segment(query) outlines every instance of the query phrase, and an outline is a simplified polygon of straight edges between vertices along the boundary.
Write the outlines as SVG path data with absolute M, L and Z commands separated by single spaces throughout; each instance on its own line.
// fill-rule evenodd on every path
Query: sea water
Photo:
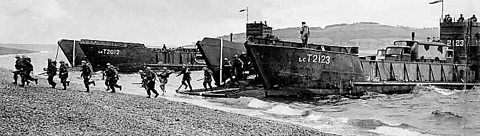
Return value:
M 396 135 L 400 136 L 421 135 L 480 135 L 480 90 L 475 89 L 469 90 L 455 90 L 441 89 L 429 86 L 419 86 L 412 93 L 393 95 L 378 95 L 369 99 L 350 99 L 344 98 L 334 102 L 318 99 L 303 100 L 293 99 L 244 97 L 236 98 L 213 98 L 178 94 L 174 92 L 180 84 L 181 78 L 172 73 L 166 86 L 167 92 L 159 97 L 170 100 L 188 103 L 219 110 L 272 120 L 296 124 L 317 129 L 321 131 L 344 135 Z M 47 64 L 47 58 L 55 58 L 57 51 L 57 45 L 0 45 L 1 46 L 35 50 L 40 52 L 25 55 L 32 58 L 34 66 L 34 74 L 38 77 L 45 77 L 37 74 L 42 73 Z M 123 90 L 118 92 L 146 96 L 145 90 L 140 87 L 140 76 L 136 74 L 121 74 L 119 83 L 123 85 Z M 1 55 L 0 68 L 14 69 L 14 55 Z M 203 88 L 202 83 L 196 79 L 201 79 L 204 74 L 200 71 L 193 71 L 192 76 L 192 87 L 197 88 Z M 92 77 L 98 84 L 92 88 L 97 91 L 105 91 L 101 74 L 97 73 Z M 72 82 L 82 84 L 82 79 L 78 71 L 72 71 L 69 78 Z M 67 60 L 60 49 L 57 60 Z M 160 88 L 156 85 L 156 89 L 160 92 Z M 60 80 L 55 77 L 56 82 Z

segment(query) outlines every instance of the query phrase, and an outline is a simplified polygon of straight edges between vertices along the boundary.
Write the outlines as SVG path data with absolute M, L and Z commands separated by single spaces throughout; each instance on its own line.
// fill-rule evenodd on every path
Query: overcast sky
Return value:
M 172 46 L 191 44 L 205 37 L 215 37 L 231 33 L 245 32 L 246 12 L 240 13 L 239 9 L 249 7 L 249 21 L 267 21 L 274 29 L 300 26 L 300 22 L 305 21 L 312 27 L 343 23 L 350 23 L 366 21 L 390 25 L 398 25 L 416 27 L 437 27 L 441 12 L 441 3 L 431 5 L 427 3 L 435 0 L 0 0 L 0 43 L 30 43 L 55 44 L 60 39 L 82 39 L 80 38 L 138 42 L 150 45 L 158 45 L 165 44 Z M 449 13 L 456 18 L 460 12 L 469 17 L 473 14 L 480 14 L 480 0 L 445 0 L 445 13 Z

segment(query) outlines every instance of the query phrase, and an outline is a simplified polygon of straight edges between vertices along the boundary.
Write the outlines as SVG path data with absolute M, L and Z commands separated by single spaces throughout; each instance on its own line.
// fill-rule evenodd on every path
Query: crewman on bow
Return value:
M 305 22 L 302 22 L 302 24 L 301 31 L 300 31 L 302 43 L 303 47 L 309 48 L 308 47 L 308 39 L 310 35 L 310 30 L 308 26 L 307 26 Z

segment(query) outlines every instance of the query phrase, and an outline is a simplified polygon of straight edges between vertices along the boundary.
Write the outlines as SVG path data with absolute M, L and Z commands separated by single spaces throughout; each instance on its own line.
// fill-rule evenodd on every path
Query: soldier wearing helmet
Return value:
M 33 64 L 31 63 L 31 59 L 28 57 L 24 55 L 23 54 L 22 58 L 24 66 L 22 72 L 21 71 L 22 75 L 21 73 L 22 79 L 22 83 L 23 84 L 19 85 L 23 87 L 25 84 L 25 83 L 29 84 L 30 82 L 28 81 L 35 81 L 37 85 L 38 83 L 38 79 L 36 79 L 31 76 L 31 72 L 33 71 Z
M 235 56 L 234 54 L 234 58 L 232 66 L 233 68 L 233 72 L 235 76 L 234 80 L 241 80 L 243 76 L 243 68 L 244 62 L 238 57 L 240 56 L 236 54 Z
M 166 92 L 165 87 L 166 83 L 168 82 L 168 78 L 173 72 L 172 70 L 168 70 L 168 68 L 167 67 L 163 67 L 160 74 L 157 74 L 160 86 L 160 87 L 164 94 Z
M 91 84 L 95 85 L 95 82 L 90 80 L 92 76 L 93 72 L 93 71 L 90 65 L 84 60 L 81 61 L 82 65 L 82 69 L 81 78 L 82 76 L 84 80 L 84 84 L 86 88 L 86 92 L 90 92 L 90 90 L 89 85 Z
M 14 76 L 13 77 L 14 79 L 13 84 L 17 84 L 18 77 L 21 73 L 24 68 L 25 65 L 24 65 L 23 61 L 18 54 L 17 56 L 16 54 L 15 59 L 16 59 L 15 64 L 15 69 L 17 70 L 13 71 Z
M 63 90 L 66 90 L 66 86 L 69 85 L 69 81 L 67 81 L 68 75 L 68 67 L 65 63 L 65 61 L 60 61 L 59 73 L 59 77 L 63 86 L 64 86 Z
M 49 84 L 53 87 L 51 88 L 55 88 L 56 84 L 53 79 L 56 75 L 57 74 L 56 61 L 52 61 L 51 59 L 47 60 L 49 61 L 48 65 L 46 69 L 48 77 L 47 79 Z
M 106 63 L 106 67 L 104 71 L 103 70 L 103 74 L 102 79 L 104 79 L 106 75 L 106 72 L 109 71 L 109 67 L 112 65 L 110 63 Z M 110 79 L 106 78 L 104 84 L 105 82 L 105 86 L 107 87 L 106 91 L 109 91 L 110 89 L 109 84 L 109 80 Z
M 155 98 L 158 97 L 159 93 L 155 90 L 155 82 L 157 75 L 152 71 L 150 67 L 146 67 L 146 78 L 147 86 L 146 84 L 147 88 L 146 90 L 147 92 L 147 96 L 148 94 L 147 98 L 151 98 L 151 93 L 152 91 L 155 95 Z
M 191 92 L 193 90 L 190 82 L 191 78 L 190 73 L 191 75 L 190 69 L 185 65 L 187 64 L 183 64 L 182 66 L 182 70 L 181 71 L 177 76 L 177 77 L 181 75 L 183 75 L 182 79 L 182 83 L 178 88 L 176 91 L 177 93 L 181 87 L 184 85 L 186 90 L 188 86 Z
M 122 86 L 117 84 L 118 80 L 119 80 L 118 73 L 117 69 L 112 65 L 111 66 L 108 62 L 107 65 L 107 69 L 105 70 L 105 74 L 107 78 L 106 77 L 106 82 L 107 88 L 110 88 L 112 90 L 111 93 L 115 93 L 115 88 L 119 88 L 121 91 L 122 87 Z

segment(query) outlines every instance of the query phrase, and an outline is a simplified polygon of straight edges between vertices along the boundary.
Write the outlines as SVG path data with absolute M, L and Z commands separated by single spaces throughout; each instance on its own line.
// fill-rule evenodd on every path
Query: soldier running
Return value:
M 56 84 L 53 80 L 53 79 L 56 75 L 57 74 L 56 61 L 51 61 L 51 59 L 49 59 L 49 62 L 47 68 L 43 70 L 45 70 L 48 72 L 46 72 L 48 76 L 47 81 L 48 79 L 48 83 L 53 87 L 51 88 L 55 88 Z
M 31 76 L 31 72 L 33 71 L 33 65 L 31 64 L 31 60 L 30 58 L 26 56 L 22 56 L 22 59 L 25 66 L 23 70 L 21 75 L 22 79 L 22 84 L 19 86 L 23 87 L 26 82 L 28 86 L 29 82 L 30 81 L 35 81 L 37 85 L 38 83 L 38 79 L 36 79 Z
M 139 72 L 138 72 L 141 78 L 141 82 L 142 86 L 140 86 L 146 89 L 147 89 L 146 83 L 147 84 L 146 74 L 143 70 L 139 70 Z
M 168 81 L 168 77 L 174 72 L 170 70 L 169 70 L 165 67 L 163 67 L 163 69 L 160 74 L 157 74 L 159 80 L 160 86 L 161 89 L 163 93 L 166 93 L 165 86 L 166 85 Z
M 68 75 L 68 67 L 65 63 L 65 61 L 60 61 L 59 74 L 60 75 L 58 75 L 63 86 L 64 87 L 63 90 L 66 90 L 66 86 L 70 84 L 69 83 L 71 82 L 67 81 Z
M 205 89 L 205 91 L 209 90 L 207 89 L 207 85 L 209 86 L 211 91 L 213 91 L 212 85 L 211 85 L 213 74 L 213 72 L 209 69 L 207 67 L 203 67 L 204 75 L 203 81 L 203 85 Z
M 112 90 L 111 93 L 115 93 L 115 87 L 120 88 L 118 89 L 122 90 L 122 86 L 117 84 L 117 83 L 119 79 L 118 75 L 118 71 L 116 69 L 113 65 L 109 65 L 105 72 L 106 77 L 107 75 L 106 81 L 108 81 L 108 86 L 106 86 Z
M 177 92 L 178 92 L 180 88 L 184 85 L 186 90 L 188 86 L 191 92 L 192 91 L 193 91 L 192 87 L 190 83 L 191 77 L 190 75 L 191 73 L 189 69 L 186 65 L 187 64 L 183 64 L 182 66 L 182 70 L 181 71 L 177 76 L 177 77 L 183 74 L 182 80 L 182 84 L 180 85 L 176 91 Z
M 147 98 L 152 98 L 149 96 L 151 96 L 151 92 L 149 91 L 151 91 L 155 94 L 155 98 L 158 97 L 159 93 L 155 90 L 155 86 L 156 74 L 152 71 L 150 67 L 148 67 L 146 68 L 146 72 L 147 88 L 147 96 L 148 94 Z
M 15 63 L 15 67 L 16 71 L 12 71 L 13 75 L 14 73 L 13 77 L 14 81 L 11 83 L 16 84 L 17 84 L 18 76 L 22 74 L 21 73 L 25 66 L 22 59 L 21 59 L 19 55 L 17 55 L 15 56 L 16 60 Z
M 104 79 L 106 75 L 106 71 L 108 71 L 110 66 L 112 65 L 110 63 L 106 63 L 106 67 L 104 71 L 103 72 L 102 79 Z M 104 84 L 105 82 L 105 86 L 107 87 L 106 91 L 109 91 L 110 89 L 110 87 L 109 82 L 110 82 L 108 78 L 106 78 Z
M 233 68 L 233 72 L 235 75 L 235 76 L 234 80 L 237 81 L 242 79 L 243 75 L 243 67 L 244 63 L 239 57 L 239 55 L 234 55 L 234 58 L 232 66 Z
M 92 68 L 86 63 L 87 62 L 83 60 L 81 61 L 82 65 L 82 69 L 81 78 L 82 76 L 84 80 L 84 84 L 86 88 L 86 92 L 90 92 L 90 90 L 89 85 L 92 84 L 95 86 L 95 82 L 94 81 L 90 81 L 90 79 L 93 73 Z

